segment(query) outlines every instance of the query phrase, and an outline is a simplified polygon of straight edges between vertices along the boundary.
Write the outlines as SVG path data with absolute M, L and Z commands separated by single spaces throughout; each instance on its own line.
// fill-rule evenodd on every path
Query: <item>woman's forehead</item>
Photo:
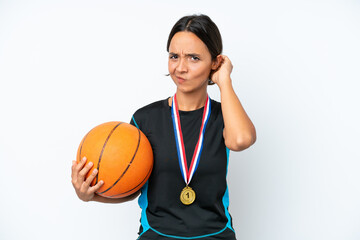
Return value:
M 169 52 L 173 53 L 182 54 L 203 54 L 208 53 L 210 54 L 204 42 L 193 33 L 189 32 L 177 32 L 173 37 L 170 43 L 169 50 Z

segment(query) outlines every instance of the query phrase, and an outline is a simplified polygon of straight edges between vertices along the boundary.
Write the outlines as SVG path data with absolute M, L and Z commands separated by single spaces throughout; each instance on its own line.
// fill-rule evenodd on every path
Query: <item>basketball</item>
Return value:
M 148 179 L 151 173 L 153 165 L 153 152 L 150 143 L 144 134 L 137 128 L 130 124 L 123 122 L 116 122 L 115 121 L 101 124 L 95 127 L 87 133 L 80 143 L 77 153 L 77 160 L 78 164 L 83 157 L 87 157 L 87 163 L 91 161 L 93 165 L 86 177 L 90 175 L 94 168 L 98 168 L 98 174 L 91 184 L 92 187 L 99 181 L 103 179 L 104 183 L 96 193 L 101 196 L 111 198 L 122 198 L 130 195 L 138 191 L 145 183 Z

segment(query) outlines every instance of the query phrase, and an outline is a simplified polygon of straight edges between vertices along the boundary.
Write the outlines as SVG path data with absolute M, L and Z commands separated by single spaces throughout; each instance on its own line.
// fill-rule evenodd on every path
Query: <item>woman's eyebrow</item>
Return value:
M 199 57 L 200 55 L 201 54 L 193 53 L 188 53 L 184 55 L 186 56 L 195 57 Z M 179 54 L 171 52 L 168 54 L 173 55 L 179 55 Z
M 190 54 L 185 54 L 185 56 L 195 57 L 199 57 L 200 55 L 201 54 L 192 53 L 188 53 Z

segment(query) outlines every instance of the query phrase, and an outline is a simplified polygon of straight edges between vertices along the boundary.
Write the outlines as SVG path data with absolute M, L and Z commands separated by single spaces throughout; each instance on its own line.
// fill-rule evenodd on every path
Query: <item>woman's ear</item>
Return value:
M 221 65 L 223 61 L 223 59 L 222 55 L 218 55 L 212 62 L 212 66 L 211 69 L 216 71 Z

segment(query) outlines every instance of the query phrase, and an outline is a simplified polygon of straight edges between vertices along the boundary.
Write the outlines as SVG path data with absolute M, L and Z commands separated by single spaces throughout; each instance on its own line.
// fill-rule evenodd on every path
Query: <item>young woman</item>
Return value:
M 230 76 L 233 67 L 229 58 L 222 54 L 222 42 L 220 33 L 214 22 L 207 15 L 190 15 L 182 18 L 175 24 L 169 35 L 167 46 L 169 54 L 168 66 L 169 74 L 177 87 L 176 92 L 172 97 L 152 103 L 136 111 L 132 118 L 131 123 L 142 131 L 148 138 L 152 146 L 154 154 L 154 168 L 148 181 L 141 190 L 139 204 L 142 209 L 140 230 L 138 239 L 144 240 L 179 239 L 204 239 L 208 240 L 217 239 L 232 240 L 236 239 L 231 217 L 228 211 L 229 201 L 226 178 L 229 154 L 229 150 L 240 151 L 250 147 L 256 140 L 255 128 L 246 113 L 233 89 Z M 72 182 L 78 196 L 83 201 L 95 201 L 111 203 L 118 203 L 134 199 L 140 192 L 124 199 L 107 199 L 95 194 L 104 182 L 100 182 L 91 188 L 90 184 L 98 172 L 96 168 L 86 180 L 85 175 L 92 166 L 91 163 L 84 167 L 85 159 L 78 164 L 73 163 L 72 170 Z M 207 87 L 214 84 L 218 85 L 221 95 L 221 103 L 211 100 L 207 93 Z

